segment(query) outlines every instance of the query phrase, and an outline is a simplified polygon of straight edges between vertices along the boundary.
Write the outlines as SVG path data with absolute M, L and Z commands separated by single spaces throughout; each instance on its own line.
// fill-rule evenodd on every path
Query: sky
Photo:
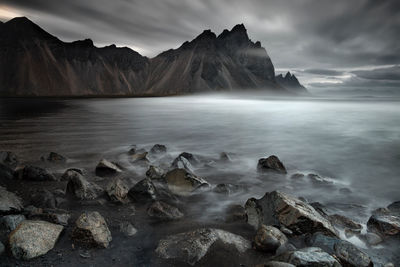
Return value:
M 311 92 L 332 93 L 341 92 L 361 94 L 400 94 L 400 0 L 246 0 L 95 0 L 65 0 L 61 1 L 47 0 L 0 0 L 0 20 L 4 22 L 16 16 L 26 16 L 47 31 L 65 41 L 91 38 L 98 47 L 112 44 L 129 47 L 145 56 L 152 57 L 163 51 L 180 46 L 184 41 L 191 40 L 205 29 L 210 29 L 217 34 L 242 22 L 247 29 L 250 38 L 254 41 L 260 41 L 266 49 L 274 64 L 277 73 L 292 71 Z

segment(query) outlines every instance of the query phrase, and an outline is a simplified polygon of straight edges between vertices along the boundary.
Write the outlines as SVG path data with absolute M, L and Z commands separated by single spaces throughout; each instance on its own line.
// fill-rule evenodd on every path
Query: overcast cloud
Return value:
M 313 91 L 319 92 L 327 88 L 335 87 L 344 90 L 357 89 L 367 86 L 369 90 L 382 90 L 388 87 L 399 92 L 400 58 L 400 0 L 295 0 L 196 0 L 145 0 L 85 0 L 66 0 L 62 1 L 46 0 L 0 0 L 0 19 L 4 21 L 15 15 L 26 16 L 64 41 L 91 38 L 98 47 L 114 43 L 120 46 L 128 46 L 146 56 L 152 57 L 165 50 L 180 46 L 184 41 L 192 39 L 205 29 L 211 29 L 218 34 L 225 28 L 232 28 L 235 24 L 244 23 L 252 40 L 259 40 L 267 50 L 278 72 L 292 71 L 299 77 L 300 81 Z

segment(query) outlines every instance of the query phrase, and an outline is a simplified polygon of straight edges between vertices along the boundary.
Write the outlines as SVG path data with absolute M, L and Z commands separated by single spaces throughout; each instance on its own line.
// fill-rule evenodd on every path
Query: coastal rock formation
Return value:
M 287 237 L 278 229 L 272 226 L 262 225 L 261 226 L 257 231 L 254 241 L 254 244 L 257 250 L 265 251 L 274 253 L 280 246 L 285 245 L 288 241 Z
M 71 42 L 64 42 L 47 32 L 25 17 L 18 17 L 1 24 L 0 31 L 0 74 L 0 95 L 5 96 L 131 96 L 184 94 L 198 92 L 240 89 L 258 89 L 271 92 L 287 94 L 291 92 L 276 80 L 274 67 L 269 56 L 260 43 L 251 41 L 243 24 L 237 25 L 230 30 L 225 30 L 218 36 L 210 30 L 205 31 L 190 42 L 183 43 L 179 48 L 166 51 L 151 59 L 143 56 L 127 47 L 118 48 L 114 45 L 98 48 L 88 39 Z
M 295 92 L 301 94 L 308 94 L 308 92 L 306 88 L 302 85 L 301 85 L 296 76 L 292 74 L 289 72 L 288 71 L 284 77 L 282 74 L 277 75 L 275 78 L 277 83 L 283 87 L 293 92 Z
M 286 174 L 287 172 L 285 167 L 278 157 L 274 155 L 273 155 L 266 158 L 262 158 L 258 161 L 257 170 L 261 172 L 271 171 L 279 173 Z

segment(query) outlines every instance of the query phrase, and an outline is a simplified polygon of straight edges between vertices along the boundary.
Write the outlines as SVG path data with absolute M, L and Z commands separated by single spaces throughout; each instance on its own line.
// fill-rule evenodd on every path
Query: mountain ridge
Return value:
M 286 94 L 294 92 L 283 87 L 275 79 L 275 71 L 271 60 L 259 41 L 255 42 L 251 41 L 243 24 L 238 24 L 230 30 L 225 30 L 218 36 L 210 30 L 206 30 L 192 40 L 184 42 L 180 47 L 165 51 L 152 58 L 148 58 L 129 48 L 112 45 L 97 48 L 91 39 L 64 42 L 47 32 L 24 16 L 0 24 L 0 96 L 135 96 L 154 95 L 158 96 L 241 89 L 257 89 Z

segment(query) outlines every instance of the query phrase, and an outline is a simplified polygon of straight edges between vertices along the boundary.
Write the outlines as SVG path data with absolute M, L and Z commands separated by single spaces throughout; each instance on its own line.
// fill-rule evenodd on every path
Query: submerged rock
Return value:
M 15 168 L 16 168 L 18 164 L 18 160 L 16 155 L 14 153 L 6 151 L 0 151 L 0 177 L 4 177 L 8 179 L 12 179 L 14 175 Z
M 213 192 L 221 194 L 230 195 L 231 195 L 240 191 L 241 187 L 239 185 L 231 184 L 218 184 L 213 188 Z
M 261 225 L 259 229 L 257 231 L 254 241 L 255 248 L 258 250 L 263 251 L 274 253 L 281 246 L 285 245 L 288 241 L 287 237 L 278 229 L 272 226 L 262 225 Z
M 161 220 L 176 220 L 180 219 L 184 216 L 182 212 L 179 209 L 164 202 L 158 201 L 154 201 L 151 205 L 147 210 L 148 215 L 153 218 Z
M 67 160 L 67 158 L 55 152 L 51 152 L 46 156 L 44 156 L 41 158 L 44 162 L 45 161 L 56 163 L 65 163 Z
M 205 180 L 193 174 L 185 169 L 178 169 L 180 168 L 169 171 L 165 176 L 165 178 L 168 188 L 173 194 L 186 196 L 188 195 L 197 189 L 201 187 L 210 187 L 209 183 Z
M 157 192 L 156 188 L 150 179 L 146 178 L 140 181 L 131 188 L 128 193 L 129 197 L 138 202 L 144 201 L 155 200 L 157 197 Z
M 104 191 L 101 187 L 94 183 L 91 183 L 86 180 L 80 173 L 74 171 L 70 171 L 71 173 L 69 180 L 67 184 L 67 193 L 73 194 L 76 197 L 82 200 L 90 200 L 95 199 L 101 195 Z
M 292 264 L 296 266 L 301 266 L 324 267 L 340 267 L 341 265 L 336 259 L 324 251 L 320 248 L 316 247 L 309 247 L 294 251 L 290 251 L 276 257 L 275 260 L 280 260 Z
M 148 170 L 146 172 L 146 176 L 151 179 L 154 180 L 163 180 L 164 178 L 165 171 L 161 168 L 153 165 L 150 165 Z
M 8 191 L 3 187 L 0 186 L 0 214 L 8 214 L 12 213 L 19 212 L 21 211 L 23 207 L 21 199 L 16 195 L 13 193 Z
M 129 222 L 122 222 L 120 225 L 120 231 L 126 236 L 131 237 L 129 236 L 133 236 L 137 233 L 137 229 Z
M 28 260 L 45 254 L 53 248 L 63 229 L 63 226 L 43 221 L 35 221 L 25 220 L 19 224 L 17 228 L 10 234 L 9 239 L 9 243 L 10 249 L 12 253 L 15 258 L 20 259 Z
M 21 178 L 25 180 L 36 181 L 55 181 L 56 179 L 54 175 L 49 172 L 45 169 L 39 167 L 33 166 L 25 166 L 22 171 L 22 176 Z
M 138 152 L 134 154 L 130 157 L 131 162 L 136 163 L 148 163 L 149 161 L 147 157 L 148 153 L 149 152 L 142 152 L 140 153 Z
M 94 211 L 90 212 L 86 212 L 80 215 L 76 222 L 76 225 L 73 231 L 72 236 L 75 241 L 82 243 L 89 246 L 100 247 L 107 248 L 109 244 L 112 240 L 111 232 L 109 230 L 105 220 L 98 212 Z
M 226 162 L 224 163 L 228 162 L 231 162 L 232 160 L 228 153 L 224 152 L 222 152 L 220 153 L 220 157 L 219 161 L 222 162 Z
M 107 194 L 109 197 L 111 201 L 123 204 L 129 201 L 128 196 L 129 187 L 124 183 L 124 181 L 119 178 L 115 178 L 117 179 L 114 179 L 107 185 L 106 190 Z
M 167 147 L 164 145 L 160 144 L 156 144 L 151 148 L 150 153 L 155 154 L 159 154 L 166 153 L 167 151 Z
M 259 199 L 252 198 L 247 201 L 245 205 L 248 223 L 257 229 L 263 224 L 279 226 L 284 226 L 289 229 L 295 234 L 313 233 L 318 231 L 323 232 L 329 235 L 337 236 L 337 232 L 329 220 L 318 212 L 310 205 L 294 197 L 278 191 L 275 191 L 265 194 L 263 198 Z
M 278 157 L 274 155 L 273 155 L 266 158 L 262 158 L 258 161 L 258 165 L 257 167 L 258 171 L 263 172 L 267 171 L 271 171 L 279 173 L 286 174 L 287 172 L 285 167 Z
M 105 159 L 103 159 L 97 164 L 96 169 L 96 174 L 101 176 L 115 174 L 123 171 L 115 164 Z
M 340 228 L 348 229 L 354 233 L 360 233 L 362 229 L 362 225 L 353 221 L 353 220 L 342 215 L 337 214 L 333 214 L 328 217 L 332 224 Z
M 0 224 L 4 226 L 8 231 L 12 231 L 16 229 L 19 224 L 23 221 L 27 219 L 24 217 L 26 216 L 18 214 L 20 215 L 7 215 L 0 218 Z
M 182 233 L 169 236 L 164 239 L 159 241 L 156 252 L 159 257 L 166 259 L 172 259 L 194 265 L 208 253 L 211 247 L 216 241 L 220 241 L 225 244 L 234 246 L 239 253 L 243 253 L 247 250 L 251 248 L 251 242 L 240 236 L 223 230 L 210 228 L 203 228 L 196 230 Z

